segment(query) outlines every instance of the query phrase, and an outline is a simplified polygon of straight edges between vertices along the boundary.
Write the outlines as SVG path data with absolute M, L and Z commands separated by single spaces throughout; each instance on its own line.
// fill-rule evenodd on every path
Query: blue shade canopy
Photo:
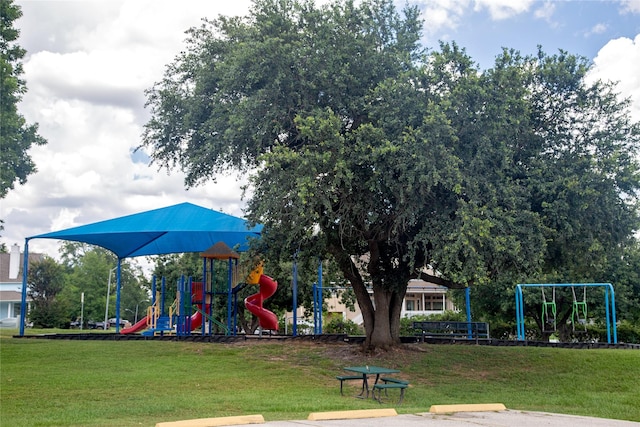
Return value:
M 175 205 L 63 230 L 34 236 L 29 239 L 43 238 L 76 241 L 100 246 L 111 251 L 121 258 L 174 253 L 203 252 L 218 242 L 223 242 L 230 247 L 241 251 L 248 249 L 249 238 L 259 238 L 263 225 L 257 225 L 250 229 L 247 220 L 188 203 Z

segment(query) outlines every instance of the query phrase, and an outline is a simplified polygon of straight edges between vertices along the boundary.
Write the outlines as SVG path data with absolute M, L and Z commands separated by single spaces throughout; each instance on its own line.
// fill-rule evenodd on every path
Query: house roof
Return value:
M 20 253 L 19 269 L 17 277 L 13 278 L 10 278 L 10 261 L 11 253 L 0 253 L 0 283 L 22 283 L 22 277 L 24 254 Z M 29 262 L 30 264 L 37 261 L 41 261 L 44 257 L 44 254 L 34 253 L 29 253 Z
M 22 297 L 22 293 L 21 292 L 13 291 L 0 291 L 0 301 L 5 302 L 17 302 L 21 301 Z
M 76 241 L 100 246 L 109 250 L 121 258 L 174 253 L 203 252 L 218 242 L 223 242 L 230 247 L 240 251 L 248 249 L 249 238 L 259 238 L 263 225 L 249 227 L 249 223 L 244 219 L 188 203 L 175 205 L 63 230 L 30 237 L 30 239 L 41 238 Z

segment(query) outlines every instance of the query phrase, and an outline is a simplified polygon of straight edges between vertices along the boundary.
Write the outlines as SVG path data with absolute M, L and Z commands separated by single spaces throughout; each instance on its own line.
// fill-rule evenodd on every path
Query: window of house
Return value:
M 443 298 L 442 295 L 426 295 L 425 298 L 425 310 L 440 311 L 442 311 L 444 308 Z

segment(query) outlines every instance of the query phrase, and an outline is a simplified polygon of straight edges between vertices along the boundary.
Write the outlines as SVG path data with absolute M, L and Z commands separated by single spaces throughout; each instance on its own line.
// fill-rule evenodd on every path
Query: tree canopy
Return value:
M 29 271 L 29 288 L 27 292 L 32 301 L 33 308 L 29 315 L 29 319 L 37 327 L 44 328 L 65 327 L 69 321 L 66 315 L 69 308 L 69 303 L 59 296 L 64 287 L 64 272 L 62 266 L 57 263 L 52 258 L 46 257 L 44 259 L 34 264 Z
M 14 188 L 15 183 L 24 184 L 28 176 L 36 172 L 36 167 L 27 151 L 34 145 L 44 145 L 47 141 L 37 133 L 38 124 L 27 124 L 25 118 L 17 111 L 17 106 L 26 90 L 26 83 L 20 77 L 23 72 L 21 61 L 27 52 L 14 42 L 19 38 L 19 31 L 13 27 L 13 22 L 23 16 L 20 7 L 13 4 L 13 0 L 0 0 L 0 137 L 2 152 L 0 159 L 0 199 L 5 197 L 8 191 Z
M 512 283 L 537 277 L 578 278 L 599 267 L 632 241 L 638 225 L 637 198 L 639 185 L 637 155 L 640 127 L 629 118 L 628 102 L 619 98 L 612 83 L 586 84 L 587 60 L 564 52 L 526 56 L 505 48 L 491 69 L 482 71 L 456 43 L 442 44 L 438 50 L 427 51 L 420 45 L 422 22 L 417 8 L 409 6 L 399 13 L 390 0 L 336 1 L 320 7 L 307 0 L 255 0 L 248 17 L 219 17 L 189 31 L 188 48 L 168 66 L 163 79 L 147 92 L 152 115 L 142 139 L 158 166 L 184 169 L 188 187 L 230 170 L 249 171 L 253 193 L 248 205 L 249 218 L 265 224 L 264 249 L 281 257 L 309 244 L 318 256 L 331 255 L 352 287 L 363 314 L 367 347 L 385 347 L 399 342 L 401 307 L 409 279 L 420 277 L 451 287 L 484 286 L 494 282 Z
M 96 321 L 104 319 L 106 313 L 108 318 L 115 317 L 116 313 L 116 274 L 117 258 L 112 252 L 100 247 L 78 242 L 67 241 L 63 243 L 60 249 L 61 263 L 65 270 L 64 287 L 59 297 L 66 300 L 70 309 L 67 313 L 67 321 L 80 317 L 80 303 L 81 293 L 85 293 L 84 306 L 84 319 Z M 138 317 L 143 317 L 149 304 L 149 295 L 150 287 L 142 272 L 141 268 L 125 260 L 121 260 L 121 304 L 122 318 L 133 322 Z M 108 306 L 108 313 L 104 312 Z

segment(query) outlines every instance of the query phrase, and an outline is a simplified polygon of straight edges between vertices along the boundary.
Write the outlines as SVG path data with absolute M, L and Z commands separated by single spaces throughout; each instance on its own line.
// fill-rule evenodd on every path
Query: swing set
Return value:
M 616 316 L 615 307 L 615 295 L 613 287 L 610 283 L 587 283 L 583 284 L 518 284 L 516 287 L 515 299 L 516 305 L 516 321 L 518 340 L 525 341 L 524 301 L 523 292 L 524 288 L 533 287 L 537 287 L 541 288 L 542 300 L 541 315 L 542 331 L 546 333 L 552 333 L 557 331 L 557 321 L 556 288 L 564 288 L 571 287 L 573 298 L 571 317 L 572 328 L 575 333 L 585 333 L 587 324 L 587 288 L 592 287 L 600 287 L 604 288 L 607 335 L 607 342 L 617 344 Z M 582 288 L 582 300 L 577 299 L 576 288 Z M 551 300 L 547 300 L 549 288 L 551 288 Z

